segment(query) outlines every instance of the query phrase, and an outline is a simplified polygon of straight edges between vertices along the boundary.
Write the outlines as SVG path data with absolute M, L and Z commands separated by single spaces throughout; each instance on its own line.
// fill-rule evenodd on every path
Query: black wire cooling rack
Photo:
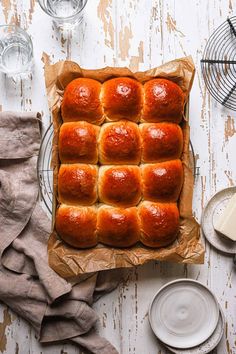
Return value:
M 53 171 L 51 167 L 52 148 L 53 136 L 53 124 L 51 124 L 46 131 L 44 135 L 42 140 L 39 154 L 38 165 L 38 180 L 40 189 L 40 193 L 43 201 L 49 212 L 52 214 L 53 198 Z M 192 171 L 195 177 L 199 175 L 199 167 L 196 166 L 193 147 L 190 140 L 190 162 Z
M 51 168 L 52 146 L 53 134 L 53 124 L 51 124 L 46 131 L 43 137 L 39 153 L 38 166 L 38 180 L 40 189 L 40 193 L 45 205 L 50 213 L 52 213 L 53 195 L 53 171 Z
M 209 39 L 206 45 L 201 62 L 201 66 L 204 80 L 207 87 L 211 95 L 219 102 L 226 107 L 236 111 L 236 16 L 229 18 L 220 26 L 216 29 Z

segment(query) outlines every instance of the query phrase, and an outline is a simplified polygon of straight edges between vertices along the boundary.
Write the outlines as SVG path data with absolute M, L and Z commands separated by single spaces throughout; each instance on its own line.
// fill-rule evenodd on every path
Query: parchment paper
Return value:
M 184 168 L 184 182 L 181 194 L 178 202 L 180 214 L 180 231 L 178 236 L 176 242 L 168 247 L 157 249 L 148 248 L 140 244 L 138 244 L 130 248 L 122 249 L 107 247 L 100 244 L 94 248 L 82 250 L 73 248 L 62 241 L 55 231 L 54 227 L 55 211 L 57 207 L 57 177 L 59 165 L 58 148 L 58 135 L 61 123 L 60 107 L 64 89 L 69 82 L 78 77 L 88 77 L 93 78 L 102 82 L 113 77 L 125 76 L 134 77 L 142 83 L 156 77 L 162 77 L 167 78 L 179 84 L 185 93 L 187 102 L 194 76 L 195 69 L 191 57 L 185 57 L 167 63 L 159 67 L 143 72 L 132 73 L 128 68 L 117 68 L 107 67 L 102 69 L 92 70 L 87 70 L 83 69 L 76 63 L 69 61 L 62 61 L 55 64 L 45 66 L 45 76 L 48 99 L 53 119 L 54 130 L 52 164 L 54 172 L 54 177 L 53 230 L 48 245 L 49 264 L 60 275 L 65 278 L 73 278 L 84 273 L 88 273 L 107 269 L 137 266 L 152 260 L 171 261 L 179 263 L 204 263 L 204 249 L 200 239 L 200 227 L 192 215 L 192 203 L 193 185 L 194 181 L 192 171 L 190 167 L 189 148 L 189 125 L 185 116 L 183 120 L 182 125 L 184 136 L 184 148 L 182 156 L 182 160 Z

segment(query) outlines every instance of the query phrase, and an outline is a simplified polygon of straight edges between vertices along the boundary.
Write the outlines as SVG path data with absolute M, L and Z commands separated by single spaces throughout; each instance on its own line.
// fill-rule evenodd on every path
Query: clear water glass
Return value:
M 41 7 L 49 16 L 51 16 L 54 21 L 59 28 L 66 28 L 70 29 L 77 25 L 82 21 L 83 17 L 83 11 L 86 5 L 88 0 L 38 0 Z
M 0 71 L 1 71 L 11 76 L 11 75 L 28 73 L 31 70 L 33 61 L 33 47 L 31 39 L 29 35 L 22 29 L 16 26 L 8 25 L 0 26 Z

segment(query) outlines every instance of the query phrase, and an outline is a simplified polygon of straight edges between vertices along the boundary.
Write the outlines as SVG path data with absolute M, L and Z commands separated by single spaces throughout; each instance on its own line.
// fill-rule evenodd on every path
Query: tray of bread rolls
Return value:
M 189 155 L 189 125 L 184 113 L 193 79 L 194 69 L 191 58 L 184 58 L 146 72 L 132 73 L 128 68 L 107 68 L 99 70 L 83 70 L 74 62 L 61 62 L 45 68 L 47 91 L 52 112 L 54 133 L 52 147 L 53 187 L 53 231 L 49 241 L 49 263 L 61 276 L 70 277 L 83 273 L 112 268 L 134 266 L 152 260 L 170 260 L 178 262 L 198 263 L 203 261 L 204 252 L 200 239 L 199 226 L 192 214 L 193 175 Z

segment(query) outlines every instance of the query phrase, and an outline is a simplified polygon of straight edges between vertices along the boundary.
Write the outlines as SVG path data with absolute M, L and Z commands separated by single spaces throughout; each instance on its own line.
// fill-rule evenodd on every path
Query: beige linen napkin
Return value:
M 95 331 L 94 326 L 99 318 L 91 306 L 93 302 L 104 293 L 112 290 L 117 286 L 120 276 L 120 270 L 92 274 L 82 281 L 73 285 L 60 277 L 48 266 L 47 255 L 47 242 L 50 231 L 50 221 L 42 209 L 38 200 L 37 161 L 41 138 L 40 129 L 41 123 L 40 114 L 26 113 L 0 112 L 0 119 L 0 300 L 7 304 L 10 308 L 27 320 L 35 329 L 38 339 L 42 342 L 49 342 L 63 340 L 68 340 L 87 349 L 92 353 L 101 354 L 118 354 L 117 350 L 105 339 L 100 337 Z

